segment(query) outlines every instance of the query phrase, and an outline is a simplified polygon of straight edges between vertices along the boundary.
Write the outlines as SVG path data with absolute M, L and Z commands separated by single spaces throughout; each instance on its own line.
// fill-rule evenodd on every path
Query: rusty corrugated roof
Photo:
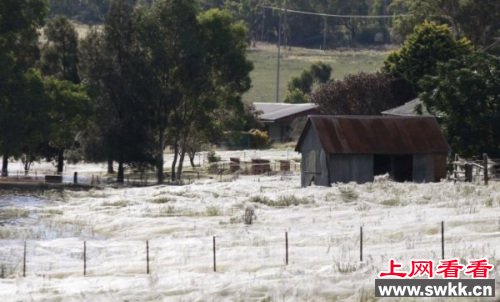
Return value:
M 296 151 L 300 151 L 300 147 L 307 131 L 312 126 L 317 134 L 324 150 L 329 153 L 340 154 L 415 154 L 442 153 L 448 153 L 449 147 L 435 118 L 431 117 L 361 116 L 339 116 L 315 115 L 310 116 L 296 146 Z

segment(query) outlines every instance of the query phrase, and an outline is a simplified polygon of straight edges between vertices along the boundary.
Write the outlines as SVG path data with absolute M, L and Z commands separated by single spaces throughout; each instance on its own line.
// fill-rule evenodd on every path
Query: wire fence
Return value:
M 500 180 L 500 159 L 489 158 L 487 154 L 483 154 L 482 158 L 462 158 L 457 155 L 454 157 L 452 174 L 449 176 L 455 181 L 476 182 L 474 183 L 483 182 L 486 184 L 491 180 Z
M 500 232 L 500 220 L 496 217 L 485 218 L 481 220 L 452 221 L 448 223 L 442 221 L 431 224 L 414 225 L 404 230 L 400 228 L 384 229 L 376 225 L 353 226 L 334 232 L 323 230 L 312 233 L 289 230 L 282 232 L 266 233 L 267 238 L 261 233 L 245 236 L 230 234 L 226 236 L 205 236 L 148 240 L 81 240 L 74 238 L 41 241 L 37 240 L 2 240 L 3 245 L 0 251 L 0 278 L 14 278 L 31 276 L 60 278 L 74 276 L 106 276 L 111 275 L 134 276 L 156 272 L 166 273 L 170 270 L 184 269 L 201 273 L 238 270 L 255 271 L 262 268 L 282 267 L 289 265 L 322 266 L 326 264 L 335 265 L 337 270 L 344 273 L 354 271 L 362 266 L 374 263 L 374 259 L 397 258 L 408 261 L 407 257 L 436 260 L 456 257 L 460 259 L 472 256 L 490 258 L 495 263 L 500 264 L 500 259 L 495 258 L 496 247 L 493 237 Z M 476 233 L 477 227 L 482 224 L 489 227 L 492 236 L 486 234 L 480 239 Z M 474 240 L 482 242 L 482 246 L 472 247 Z M 246 262 L 246 267 L 242 269 L 241 264 Z M 459 242 L 466 242 L 465 246 L 461 246 Z M 496 225 L 496 231 L 490 227 Z
M 222 160 L 211 162 L 206 161 L 203 166 L 197 166 L 184 169 L 181 179 L 171 180 L 172 172 L 167 169 L 164 173 L 164 184 L 176 185 L 183 184 L 190 184 L 197 180 L 204 178 L 216 178 L 221 181 L 229 181 L 237 179 L 241 175 L 277 175 L 288 176 L 295 175 L 300 172 L 300 161 L 294 160 L 276 160 L 256 158 L 240 161 L 240 157 L 232 157 L 228 160 Z M 77 184 L 91 186 L 98 186 L 116 184 L 116 174 L 109 174 L 102 172 L 92 172 L 84 171 L 64 172 L 56 175 L 53 170 L 35 169 L 26 172 L 19 170 L 10 173 L 9 177 L 4 177 L 0 178 L 0 183 L 4 183 L 13 182 L 31 184 L 46 183 Z M 144 186 L 157 184 L 157 173 L 153 170 L 132 170 L 124 175 L 124 184 L 132 186 Z

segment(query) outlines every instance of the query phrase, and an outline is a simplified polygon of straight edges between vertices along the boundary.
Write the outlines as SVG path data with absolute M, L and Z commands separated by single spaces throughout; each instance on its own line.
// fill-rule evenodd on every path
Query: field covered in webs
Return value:
M 157 186 L 141 188 L 107 188 L 99 190 L 72 192 L 44 192 L 31 197 L 3 191 L 0 200 L 0 262 L 4 278 L 0 280 L 0 301 L 29 300 L 144 301 L 148 300 L 193 301 L 369 301 L 374 299 L 374 279 L 380 271 L 387 270 L 389 257 L 405 264 L 416 258 L 440 260 L 441 256 L 441 221 L 445 222 L 445 257 L 463 259 L 486 258 L 500 268 L 500 182 L 492 182 L 487 185 L 446 182 L 426 184 L 396 183 L 381 177 L 373 183 L 301 188 L 299 176 L 274 175 L 270 176 L 242 176 L 231 181 L 221 182 L 216 179 L 202 179 L 186 186 Z M 254 208 L 256 218 L 250 226 L 243 223 L 243 214 L 248 207 Z M 212 237 L 217 239 L 217 273 L 213 272 Z M 23 247 L 25 238 L 27 242 L 26 277 L 22 277 Z M 83 240 L 87 245 L 87 276 L 83 276 Z M 146 240 L 150 242 L 150 274 L 146 275 Z M 359 226 L 363 226 L 363 262 L 359 254 Z M 289 240 L 289 264 L 285 266 L 285 231 Z M 496 269 L 493 274 L 497 281 L 497 293 L 500 289 L 500 275 Z

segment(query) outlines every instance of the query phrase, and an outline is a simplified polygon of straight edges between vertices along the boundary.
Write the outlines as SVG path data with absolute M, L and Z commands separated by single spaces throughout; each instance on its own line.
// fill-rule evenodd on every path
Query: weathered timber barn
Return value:
M 393 180 L 400 181 L 430 182 L 437 181 L 446 176 L 446 161 L 449 147 L 434 117 L 357 116 L 326 116 L 314 115 L 309 117 L 296 146 L 296 151 L 302 153 L 301 170 L 301 183 L 303 187 L 313 184 L 327 186 L 337 182 L 356 182 L 360 183 L 373 181 L 375 175 L 380 175 L 388 173 Z

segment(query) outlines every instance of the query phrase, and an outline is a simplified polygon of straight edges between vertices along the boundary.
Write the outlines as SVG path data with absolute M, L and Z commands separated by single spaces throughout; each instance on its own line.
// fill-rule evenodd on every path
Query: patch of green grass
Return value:
M 171 201 L 173 201 L 168 197 L 159 197 L 161 198 L 156 198 L 149 200 L 150 203 L 161 204 L 167 203 Z
M 101 204 L 102 206 L 115 207 L 125 207 L 127 206 L 129 202 L 126 200 L 117 200 L 119 201 L 105 202 Z
M 462 188 L 462 192 L 464 196 L 469 196 L 476 192 L 476 188 L 472 185 L 464 185 Z
M 280 99 L 283 100 L 286 95 L 288 81 L 293 77 L 299 75 L 303 70 L 308 68 L 312 63 L 320 61 L 332 65 L 332 77 L 335 79 L 342 79 L 347 75 L 363 71 L 366 72 L 373 72 L 381 68 L 383 63 L 390 51 L 360 50 L 354 50 L 340 51 L 336 50 L 326 51 L 322 51 L 315 49 L 297 48 L 293 47 L 291 50 L 285 49 L 281 52 L 282 56 L 280 64 Z M 276 81 L 277 49 L 275 45 L 262 43 L 257 43 L 257 48 L 248 49 L 248 59 L 254 63 L 254 69 L 250 74 L 252 81 L 252 88 L 243 96 L 244 102 L 274 102 L 276 93 Z
M 342 274 L 347 274 L 352 273 L 358 270 L 358 265 L 353 263 L 336 261 L 338 262 L 335 262 L 335 266 L 338 272 Z
M 159 210 L 159 216 L 163 217 L 167 216 L 173 216 L 176 212 L 176 210 L 174 206 L 170 205 L 166 207 L 161 207 Z
M 205 212 L 207 216 L 220 216 L 221 214 L 221 212 L 219 208 L 215 206 L 210 206 L 206 208 Z
M 437 227 L 428 227 L 430 228 L 426 228 L 425 233 L 425 234 L 430 235 L 435 235 L 439 233 L 440 229 Z
M 387 206 L 396 206 L 400 205 L 400 200 L 397 198 L 391 198 L 389 199 L 383 200 L 381 203 L 382 205 Z
M 251 197 L 249 201 L 251 202 L 264 204 L 267 205 L 271 203 L 272 201 L 271 199 L 265 196 L 258 196 L 260 195 Z
M 286 207 L 294 205 L 295 206 L 303 204 L 309 204 L 314 203 L 313 201 L 305 197 L 297 197 L 293 195 L 283 195 L 285 196 L 280 196 L 277 200 L 273 200 L 267 197 L 263 196 L 254 196 L 249 200 L 250 202 L 259 203 L 272 207 Z
M 287 195 L 285 196 L 280 196 L 276 202 L 275 202 L 277 206 L 289 206 L 293 205 L 295 206 L 303 204 L 308 204 L 313 203 L 311 200 L 305 197 L 297 197 L 293 195 Z
M 46 216 L 44 217 L 49 217 L 57 215 L 62 215 L 63 213 L 63 211 L 58 209 L 48 209 L 41 211 L 41 213 L 39 214 Z
M 9 207 L 5 207 L 0 210 L 0 221 L 8 221 L 17 219 L 22 218 L 27 218 L 29 215 L 30 211 L 25 209 L 19 208 Z
M 339 187 L 340 195 L 343 201 L 346 202 L 352 202 L 358 199 L 359 198 L 359 194 L 351 187 Z

